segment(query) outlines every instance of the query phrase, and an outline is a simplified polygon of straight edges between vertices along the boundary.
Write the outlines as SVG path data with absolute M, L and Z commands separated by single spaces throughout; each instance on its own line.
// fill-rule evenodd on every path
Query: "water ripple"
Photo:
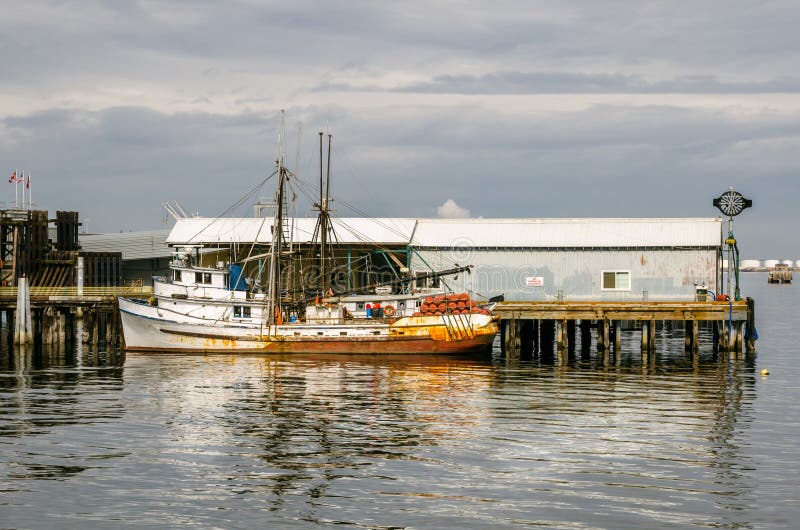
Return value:
M 47 358 L 0 351 L 0 507 L 5 525 L 29 528 L 72 527 L 173 527 L 222 528 L 340 526 L 359 528 L 663 528 L 684 527 L 759 528 L 788 527 L 800 514 L 797 491 L 799 425 L 800 373 L 794 363 L 795 330 L 780 323 L 780 309 L 766 307 L 758 362 L 768 361 L 775 376 L 758 377 L 755 361 L 704 351 L 696 358 L 683 353 L 681 337 L 660 333 L 657 360 L 645 364 L 631 353 L 609 366 L 593 357 L 561 365 L 542 361 L 437 357 L 373 357 L 361 356 L 295 357 L 80 354 Z

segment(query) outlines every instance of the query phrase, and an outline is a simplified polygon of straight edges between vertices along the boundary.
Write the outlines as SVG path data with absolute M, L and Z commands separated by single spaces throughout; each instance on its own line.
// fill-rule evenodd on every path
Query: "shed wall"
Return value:
M 694 300 L 695 284 L 703 284 L 716 293 L 716 249 L 606 250 L 602 249 L 582 250 L 519 250 L 515 249 L 495 250 L 476 250 L 464 249 L 430 250 L 420 249 L 410 254 L 410 270 L 415 271 L 428 271 L 428 265 L 434 269 L 445 269 L 457 263 L 463 265 L 470 264 L 475 266 L 467 280 L 467 286 L 484 298 L 501 294 L 508 300 L 520 301 L 557 299 L 561 290 L 564 299 L 581 300 L 641 300 L 646 296 L 648 300 Z M 613 291 L 601 289 L 602 271 L 630 271 L 630 291 Z M 543 286 L 527 286 L 527 277 L 542 278 Z

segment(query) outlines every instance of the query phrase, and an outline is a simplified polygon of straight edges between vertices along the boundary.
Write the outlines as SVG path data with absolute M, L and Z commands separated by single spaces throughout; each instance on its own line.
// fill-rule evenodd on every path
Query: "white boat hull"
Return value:
M 257 324 L 238 324 L 199 320 L 191 322 L 179 322 L 170 318 L 169 313 L 144 303 L 120 297 L 119 304 L 126 350 L 134 351 L 193 352 L 232 352 L 331 353 L 460 353 L 483 352 L 490 348 L 498 327 L 491 316 L 478 314 L 470 315 L 449 315 L 433 317 L 405 317 L 391 323 L 303 324 L 291 324 L 267 327 Z

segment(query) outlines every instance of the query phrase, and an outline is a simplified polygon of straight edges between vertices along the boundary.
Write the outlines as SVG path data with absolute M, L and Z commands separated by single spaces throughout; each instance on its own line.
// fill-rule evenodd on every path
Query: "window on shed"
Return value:
M 602 271 L 602 290 L 620 290 L 629 291 L 631 288 L 630 275 L 630 271 Z

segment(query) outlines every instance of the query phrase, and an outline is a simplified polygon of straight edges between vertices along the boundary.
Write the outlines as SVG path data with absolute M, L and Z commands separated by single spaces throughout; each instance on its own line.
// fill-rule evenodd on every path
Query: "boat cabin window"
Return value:
M 211 273 L 205 272 L 195 272 L 195 284 L 211 284 Z
M 631 291 L 630 271 L 602 271 L 602 285 L 601 289 L 604 290 Z
M 234 318 L 251 318 L 251 308 L 248 306 L 233 306 L 233 314 Z
M 173 270 L 173 281 L 178 282 L 182 281 L 181 280 L 181 271 L 179 270 Z
M 357 302 L 356 306 L 356 310 L 358 311 L 362 311 L 365 310 L 365 303 L 363 302 Z

